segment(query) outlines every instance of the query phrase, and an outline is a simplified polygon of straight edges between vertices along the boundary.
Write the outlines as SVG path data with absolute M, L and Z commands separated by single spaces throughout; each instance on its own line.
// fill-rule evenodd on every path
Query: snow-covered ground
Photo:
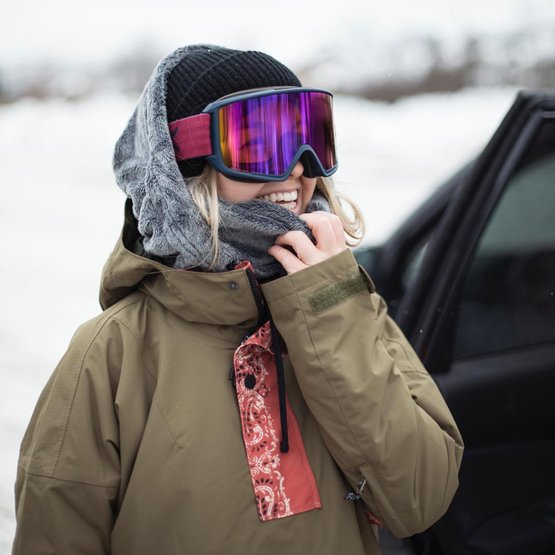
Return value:
M 23 101 L 0 108 L 0 219 L 5 236 L 0 259 L 0 378 L 3 384 L 0 402 L 0 430 L 2 445 L 0 457 L 0 553 L 9 553 L 14 528 L 13 489 L 19 443 L 39 394 L 78 325 L 99 312 L 97 296 L 101 268 L 115 242 L 122 223 L 124 197 L 111 176 L 112 148 L 132 111 L 135 100 L 122 96 L 98 96 L 78 103 Z M 512 103 L 516 90 L 468 89 L 452 95 L 430 95 L 415 97 L 390 105 L 337 96 L 335 107 L 340 168 L 335 177 L 337 188 L 356 200 L 365 214 L 368 230 L 365 243 L 380 243 L 437 185 L 482 149 Z

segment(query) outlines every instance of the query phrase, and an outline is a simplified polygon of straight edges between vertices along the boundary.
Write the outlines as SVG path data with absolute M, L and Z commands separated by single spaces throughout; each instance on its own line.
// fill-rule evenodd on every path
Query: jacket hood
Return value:
M 127 199 L 125 206 L 124 225 L 120 236 L 102 271 L 99 300 L 103 310 L 108 308 L 137 289 L 144 277 L 150 274 L 157 273 L 169 269 L 159 262 L 138 255 L 134 251 L 140 239 L 140 235 L 137 228 L 137 222 L 133 213 L 131 200 Z
M 125 205 L 125 221 L 122 232 L 103 270 L 100 291 L 100 305 L 105 310 L 138 289 L 146 293 L 170 311 L 190 322 L 231 326 L 248 329 L 256 324 L 260 316 L 256 301 L 253 296 L 246 270 L 240 269 L 215 273 L 182 270 L 171 268 L 160 262 L 139 255 L 135 251 L 140 238 L 129 198 Z

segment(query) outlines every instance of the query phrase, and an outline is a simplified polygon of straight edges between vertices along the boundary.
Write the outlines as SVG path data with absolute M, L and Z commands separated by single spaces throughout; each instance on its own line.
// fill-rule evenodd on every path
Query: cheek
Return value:
M 311 178 L 309 182 L 303 181 L 302 186 L 302 206 L 301 208 L 303 213 L 305 211 L 306 207 L 312 198 L 316 187 L 316 180 Z

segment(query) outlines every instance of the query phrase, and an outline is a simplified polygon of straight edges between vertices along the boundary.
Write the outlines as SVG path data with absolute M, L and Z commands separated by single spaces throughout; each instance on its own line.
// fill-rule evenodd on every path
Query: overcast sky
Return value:
M 132 50 L 141 42 L 151 43 L 163 54 L 185 44 L 207 42 L 231 47 L 261 49 L 292 65 L 310 57 L 325 44 L 348 41 L 366 35 L 374 41 L 382 39 L 388 43 L 411 35 L 430 34 L 446 40 L 457 41 L 462 35 L 487 33 L 495 34 L 550 21 L 555 24 L 555 0 L 394 0 L 390 2 L 361 0 L 275 0 L 213 0 L 189 2 L 185 0 L 0 0 L 0 66 L 20 65 L 38 61 L 75 64 L 101 64 Z

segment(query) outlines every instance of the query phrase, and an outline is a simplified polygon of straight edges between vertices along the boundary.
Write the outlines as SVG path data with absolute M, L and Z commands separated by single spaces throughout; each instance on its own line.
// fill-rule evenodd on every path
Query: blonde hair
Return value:
M 220 246 L 218 231 L 219 227 L 219 213 L 217 179 L 217 172 L 208 163 L 201 175 L 187 179 L 187 185 L 193 200 L 204 220 L 210 228 L 211 241 L 212 245 L 210 255 L 212 260 L 210 268 L 214 266 L 219 256 Z M 342 223 L 344 231 L 347 236 L 347 245 L 352 247 L 358 245 L 364 236 L 365 230 L 364 220 L 361 212 L 355 203 L 346 196 L 336 191 L 332 178 L 318 176 L 316 183 L 316 187 L 323 195 L 329 203 L 331 213 L 337 215 Z M 344 202 L 350 211 L 351 215 L 342 207 Z

